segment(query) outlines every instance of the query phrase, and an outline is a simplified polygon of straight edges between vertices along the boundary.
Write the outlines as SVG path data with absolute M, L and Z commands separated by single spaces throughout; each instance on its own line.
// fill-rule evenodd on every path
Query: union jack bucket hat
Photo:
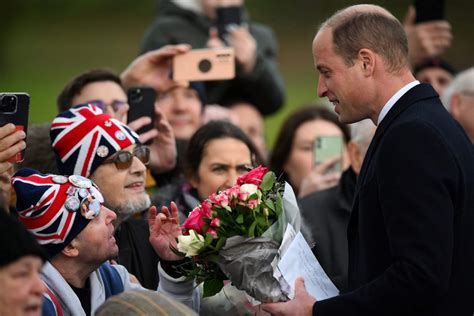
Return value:
M 108 115 L 103 113 L 101 109 L 93 104 L 81 104 L 61 113 L 54 119 L 51 125 L 50 135 L 52 144 L 56 157 L 59 173 L 69 175 L 77 174 L 88 178 L 108 157 L 121 150 L 134 144 L 140 144 L 138 135 L 124 124 Z

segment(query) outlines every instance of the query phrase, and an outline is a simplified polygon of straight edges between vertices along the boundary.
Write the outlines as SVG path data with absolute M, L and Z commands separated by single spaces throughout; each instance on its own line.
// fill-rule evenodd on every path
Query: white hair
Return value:
M 474 92 L 474 66 L 459 73 L 445 90 L 441 98 L 441 100 L 446 109 L 450 110 L 451 100 L 453 96 L 459 93 L 464 91 L 469 92 Z
M 356 143 L 359 148 L 361 152 L 365 154 L 372 139 L 375 131 L 376 127 L 373 122 L 369 119 L 365 119 L 349 125 L 351 133 L 351 142 Z

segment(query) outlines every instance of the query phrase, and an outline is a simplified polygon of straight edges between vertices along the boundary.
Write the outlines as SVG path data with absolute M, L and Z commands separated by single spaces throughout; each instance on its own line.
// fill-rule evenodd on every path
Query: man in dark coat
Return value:
M 350 123 L 369 117 L 378 127 L 364 161 L 357 183 L 348 231 L 349 251 L 349 292 L 320 302 L 305 291 L 301 278 L 296 283 L 296 298 L 286 303 L 267 304 L 264 308 L 276 315 L 405 315 L 473 315 L 474 309 L 474 154 L 472 145 L 464 132 L 444 108 L 432 86 L 416 82 L 408 66 L 406 37 L 400 24 L 386 9 L 371 5 L 356 5 L 338 12 L 322 25 L 313 42 L 313 52 L 315 64 L 320 74 L 318 94 L 332 101 L 342 122 Z
M 273 113 L 281 107 L 284 101 L 284 84 L 276 63 L 277 51 L 277 41 L 271 29 L 263 25 L 250 22 L 244 10 L 242 23 L 247 26 L 237 26 L 229 30 L 229 46 L 234 47 L 237 61 L 236 76 L 233 80 L 206 82 L 206 89 L 207 100 L 209 104 L 226 104 L 232 100 L 244 100 L 256 106 L 263 115 Z M 218 2 L 212 1 L 194 1 L 160 0 L 158 7 L 158 17 L 146 33 L 141 50 L 141 54 L 169 44 L 190 44 L 194 49 L 203 48 L 210 46 L 214 47 L 224 45 L 211 30 L 215 25 L 216 13 Z M 238 0 L 234 3 L 241 3 L 243 8 L 243 1 Z

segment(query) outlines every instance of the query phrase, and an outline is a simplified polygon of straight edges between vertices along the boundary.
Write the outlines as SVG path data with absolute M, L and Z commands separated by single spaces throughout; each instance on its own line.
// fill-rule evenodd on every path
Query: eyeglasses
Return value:
M 128 104 L 127 101 L 118 100 L 114 100 L 110 103 L 109 104 L 104 102 L 101 100 L 92 100 L 87 102 L 87 103 L 91 103 L 98 107 L 103 111 L 108 107 L 110 106 L 115 111 L 117 111 L 122 107 Z
M 145 146 L 137 146 L 133 151 L 133 153 L 128 151 L 124 150 L 119 151 L 109 158 L 103 163 L 115 163 L 116 169 L 128 169 L 131 165 L 133 160 L 133 156 L 137 157 L 144 165 L 148 165 L 150 158 L 150 149 Z

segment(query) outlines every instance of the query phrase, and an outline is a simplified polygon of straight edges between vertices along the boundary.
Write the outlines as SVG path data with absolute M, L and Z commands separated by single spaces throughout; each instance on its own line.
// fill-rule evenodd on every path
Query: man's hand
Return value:
M 234 48 L 236 60 L 241 64 L 246 74 L 252 72 L 255 66 L 257 58 L 257 44 L 255 40 L 249 31 L 247 26 L 234 26 L 230 27 L 228 35 L 226 40 L 230 47 Z
M 338 162 L 341 161 L 341 157 L 334 157 L 326 160 L 322 162 L 318 166 L 314 167 L 311 171 L 302 181 L 300 185 L 298 197 L 300 198 L 310 194 L 311 193 L 329 188 L 337 185 L 339 181 L 341 176 L 340 172 L 327 172 L 331 167 Z
M 177 256 L 170 248 L 171 246 L 176 248 L 176 239 L 181 233 L 178 217 L 178 210 L 175 203 L 171 201 L 170 209 L 171 207 L 171 214 L 168 208 L 163 206 L 161 210 L 161 213 L 157 214 L 157 210 L 155 206 L 150 207 L 148 211 L 148 222 L 150 233 L 149 241 L 156 252 L 161 259 L 169 261 L 175 261 L 183 259 L 181 256 Z
M 404 28 L 407 36 L 409 49 L 409 59 L 412 66 L 422 63 L 424 60 L 441 55 L 445 50 L 451 46 L 451 42 L 453 37 L 451 31 L 451 26 L 448 21 L 442 20 L 422 22 L 422 23 L 415 24 L 416 18 L 416 11 L 414 7 L 410 6 L 404 21 Z
M 159 92 L 168 90 L 176 84 L 170 77 L 171 69 L 171 62 L 173 57 L 179 54 L 189 51 L 192 48 L 186 44 L 181 44 L 179 45 L 168 45 L 156 50 L 144 54 L 136 58 L 121 75 L 122 82 L 125 89 L 138 85 L 150 86 Z
M 297 278 L 295 281 L 295 298 L 287 302 L 262 304 L 262 309 L 276 316 L 281 315 L 290 315 L 307 316 L 311 316 L 314 303 L 316 303 L 316 299 L 309 295 L 305 288 L 304 282 L 304 278 Z
M 176 166 L 177 154 L 176 142 L 173 130 L 161 109 L 155 106 L 155 129 L 158 134 L 154 137 L 153 142 L 150 146 L 150 168 L 157 173 L 163 173 L 172 170 Z
M 0 127 L 0 174 L 12 168 L 13 164 L 7 161 L 27 147 L 24 140 L 26 136 L 25 131 L 16 131 L 15 125 L 10 123 Z

